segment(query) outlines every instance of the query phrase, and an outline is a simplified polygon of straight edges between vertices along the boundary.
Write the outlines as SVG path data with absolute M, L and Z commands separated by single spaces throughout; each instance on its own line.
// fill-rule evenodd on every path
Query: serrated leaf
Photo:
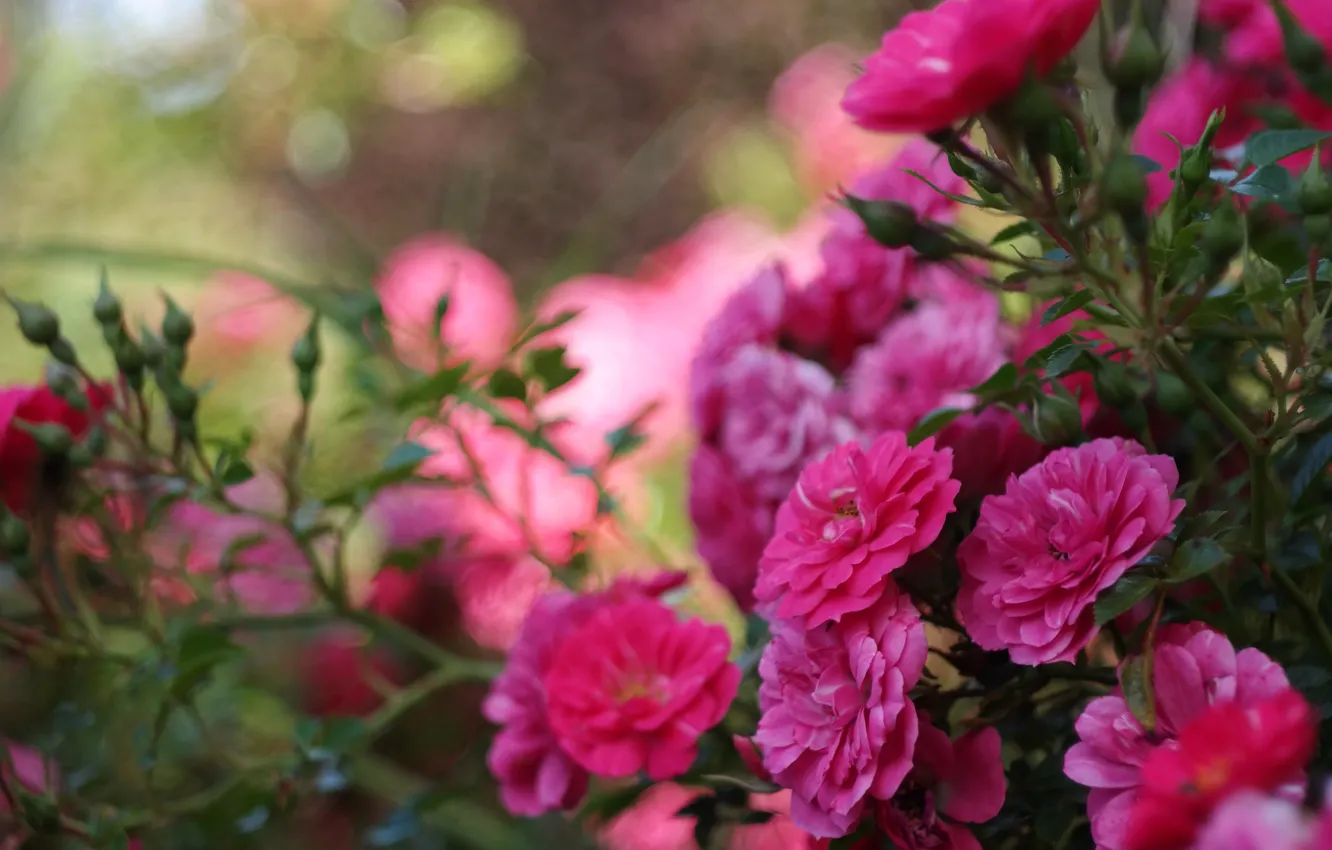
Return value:
M 1005 392 L 1016 387 L 1020 379 L 1020 375 L 1016 365 L 1007 362 L 985 381 L 970 390 L 972 394 L 983 396 Z
M 1151 647 L 1146 654 L 1127 659 L 1121 666 L 1120 672 L 1121 688 L 1126 702 L 1132 714 L 1149 736 L 1154 730 L 1156 725 L 1156 711 L 1152 676 L 1153 660 Z
M 527 384 L 521 377 L 507 369 L 499 368 L 490 376 L 487 386 L 488 391 L 494 398 L 508 398 L 520 400 L 525 400 L 527 395 Z
M 1230 557 L 1223 547 L 1212 538 L 1203 537 L 1189 540 L 1176 551 L 1166 571 L 1165 578 L 1166 583 L 1180 583 L 1199 577 L 1228 562 Z
M 438 406 L 444 399 L 453 395 L 461 386 L 470 368 L 470 362 L 464 362 L 455 366 L 443 369 L 411 384 L 396 395 L 393 402 L 395 409 L 404 411 L 425 405 Z
M 1332 133 L 1305 129 L 1267 130 L 1256 133 L 1248 139 L 1245 145 L 1244 161 L 1258 167 L 1275 164 L 1286 157 L 1313 147 L 1317 144 L 1332 137 Z
M 1277 165 L 1264 165 L 1230 186 L 1232 192 L 1246 196 L 1261 199 L 1277 199 L 1285 196 L 1295 188 L 1294 178 L 1284 167 Z
M 1045 326 L 1082 308 L 1094 299 L 1094 295 L 1090 290 L 1082 289 L 1050 305 L 1044 312 L 1040 322 L 1040 326 Z
M 953 408 L 940 408 L 928 414 L 909 432 L 907 437 L 909 445 L 914 446 L 936 434 L 967 411 L 961 409 Z
M 1158 586 L 1157 578 L 1139 573 L 1131 573 L 1124 576 L 1110 588 L 1103 592 L 1097 599 L 1094 606 L 1095 620 L 1098 625 L 1103 625 L 1129 610 L 1136 604 L 1149 596 Z
M 1302 460 L 1299 468 L 1292 481 L 1290 500 L 1292 504 L 1298 501 L 1317 476 L 1321 474 L 1332 461 L 1332 433 L 1324 435 L 1311 447 Z

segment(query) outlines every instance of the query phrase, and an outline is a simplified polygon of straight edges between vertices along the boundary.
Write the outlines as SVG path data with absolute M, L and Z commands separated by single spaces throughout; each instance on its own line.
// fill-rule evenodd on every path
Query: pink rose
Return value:
M 438 367 L 436 335 L 442 338 L 445 348 L 457 359 L 473 359 L 484 365 L 494 365 L 505 355 L 516 331 L 517 308 L 507 275 L 488 258 L 445 234 L 431 234 L 417 238 L 397 248 L 387 261 L 376 283 L 387 324 L 400 357 L 417 368 L 430 371 Z M 433 327 L 438 301 L 447 294 L 450 300 L 447 313 L 439 329 Z
M 751 611 L 754 603 L 753 588 L 759 560 L 771 533 L 773 516 L 771 508 L 756 499 L 752 493 L 738 481 L 731 465 L 723 454 L 706 445 L 698 447 L 691 461 L 689 484 L 689 514 L 695 530 L 698 552 L 716 580 L 730 593 L 742 610 Z
M 971 408 L 973 401 L 962 394 L 988 379 L 1006 360 L 1001 339 L 998 303 L 992 298 L 963 302 L 929 303 L 890 324 L 874 345 L 861 349 L 848 375 L 849 407 L 858 424 L 871 432 L 912 429 L 928 413 L 945 406 Z
M 605 850 L 696 850 L 697 845 L 694 839 L 694 819 L 676 815 L 680 810 L 697 798 L 698 792 L 674 783 L 664 782 L 652 786 L 639 797 L 635 804 L 618 815 L 597 832 L 598 844 Z
M 953 477 L 961 483 L 960 498 L 977 499 L 989 495 L 1003 492 L 1011 476 L 1023 473 L 1041 460 L 1047 450 L 1043 445 L 1025 433 L 1017 417 L 1009 411 L 996 407 L 990 407 L 980 412 L 964 414 L 947 425 L 938 435 L 938 444 L 953 451 Z
M 644 770 L 655 781 L 684 774 L 696 757 L 700 734 L 721 720 L 735 696 L 741 675 L 739 668 L 727 660 L 731 642 L 724 628 L 694 620 L 681 622 L 668 606 L 651 599 L 633 599 L 601 607 L 557 645 L 545 678 L 550 725 L 559 744 L 582 768 L 602 777 L 627 777 Z
M 979 850 L 979 843 L 967 828 L 959 823 L 983 823 L 995 817 L 1002 807 L 1007 792 L 999 734 L 994 728 L 987 728 L 967 732 L 955 741 L 932 724 L 928 716 L 919 714 L 919 728 L 911 770 L 895 797 L 876 806 L 876 821 L 896 846 L 908 850 Z
M 453 588 L 461 614 L 463 626 L 470 637 L 482 646 L 494 649 L 506 649 L 514 644 L 532 607 L 540 597 L 556 584 L 547 567 L 530 557 L 479 556 L 449 566 L 454 577 Z
M 888 575 L 904 565 L 909 557 L 926 549 L 938 537 L 947 515 L 953 511 L 960 484 L 951 478 L 951 452 L 935 449 L 931 438 L 912 449 L 901 432 L 886 432 L 865 449 L 854 443 L 844 443 L 824 458 L 805 467 L 795 488 L 777 513 L 775 532 L 761 559 L 754 596 L 761 602 L 777 603 L 777 616 L 799 619 L 811 628 L 869 607 L 891 584 Z
M 37 386 L 13 386 L 0 388 L 0 502 L 15 513 L 26 514 L 48 485 L 59 481 L 66 467 L 58 461 L 53 464 L 44 457 L 35 439 L 17 424 L 40 425 L 53 424 L 63 426 L 76 441 L 83 438 L 96 420 L 100 412 L 113 403 L 110 385 L 92 386 L 84 389 L 89 405 L 81 411 L 55 394 L 48 386 Z
M 849 87 L 842 106 L 862 128 L 879 131 L 928 133 L 947 129 L 986 110 L 1017 92 L 1027 75 L 1045 76 L 1075 47 L 1100 9 L 1099 0 L 948 0 L 932 10 L 909 14 L 884 36 L 880 49 L 866 60 L 865 74 Z
M 957 549 L 962 577 L 957 610 L 972 640 L 987 650 L 1008 650 L 1014 663 L 1030 665 L 1073 660 L 1095 633 L 1093 602 L 1170 532 L 1185 501 L 1170 499 L 1179 479 L 1174 461 L 1165 455 L 1148 455 L 1139 444 L 1114 437 L 1054 451 L 1038 465 L 1010 481 L 1003 495 L 985 497 L 976 527 Z
M 1258 65 L 1280 66 L 1286 63 L 1283 37 L 1278 19 L 1271 3 L 1266 0 L 1202 0 L 1198 7 L 1199 21 L 1226 31 L 1223 46 L 1226 59 L 1241 68 Z M 1332 44 L 1332 16 L 1327 5 L 1319 0 L 1285 0 L 1286 6 L 1306 32 L 1326 47 Z
M 1198 623 L 1164 626 L 1158 631 L 1154 659 L 1153 681 L 1158 725 L 1149 737 L 1133 715 L 1120 692 L 1091 701 L 1077 721 L 1076 730 L 1080 740 L 1065 754 L 1065 773 L 1070 779 L 1091 789 L 1087 805 L 1093 836 L 1100 850 L 1124 850 L 1127 819 L 1142 783 L 1142 768 L 1156 748 L 1172 746 L 1183 728 L 1213 704 L 1231 701 L 1247 707 L 1289 688 L 1283 669 L 1259 650 L 1250 648 L 1237 652 L 1225 636 Z
M 772 623 L 772 639 L 759 663 L 761 717 L 754 742 L 763 750 L 764 764 L 777 783 L 792 790 L 791 816 L 796 825 L 818 837 L 839 837 L 853 831 L 869 800 L 890 800 L 911 770 L 918 729 L 916 710 L 906 695 L 922 675 L 927 652 L 924 629 L 915 607 L 892 583 L 886 583 L 872 606 L 822 628 L 807 630 L 801 621 L 779 620 Z

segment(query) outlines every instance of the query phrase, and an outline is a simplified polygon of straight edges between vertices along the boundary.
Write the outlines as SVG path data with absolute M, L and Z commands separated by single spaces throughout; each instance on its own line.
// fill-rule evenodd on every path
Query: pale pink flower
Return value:
M 310 321 L 309 313 L 288 295 L 275 289 L 263 279 L 239 272 L 223 272 L 215 276 L 206 286 L 193 306 L 197 331 L 190 353 L 212 366 L 224 366 L 227 360 L 262 346 L 291 346 Z
M 514 644 L 532 607 L 540 597 L 556 585 L 548 569 L 531 557 L 487 557 L 467 558 L 450 568 L 454 576 L 453 588 L 465 630 L 479 645 L 494 649 L 506 649 Z
M 1038 465 L 1010 481 L 1004 494 L 984 499 L 976 528 L 957 550 L 962 579 L 957 609 L 971 639 L 987 650 L 1008 650 L 1015 663 L 1029 665 L 1072 660 L 1095 634 L 1094 601 L 1099 594 L 1110 587 L 1170 531 L 1185 502 L 1170 499 L 1179 479 L 1174 461 L 1165 455 L 1148 455 L 1139 444 L 1114 437 L 1052 452 Z
M 992 727 L 967 732 L 955 741 L 932 724 L 928 716 L 919 714 L 919 728 L 911 771 L 894 798 L 876 805 L 876 821 L 896 846 L 908 850 L 978 850 L 980 845 L 968 829 L 959 823 L 983 823 L 998 815 L 1005 798 L 1006 786 L 999 733 Z
M 827 456 L 805 467 L 794 490 L 778 511 L 774 534 L 761 559 L 755 593 L 757 600 L 777 603 L 777 616 L 798 619 L 812 627 L 869 607 L 891 584 L 888 576 L 935 541 L 954 506 L 960 484 L 951 478 L 951 452 L 935 449 L 932 438 L 910 448 L 902 432 L 886 432 L 864 450 L 856 443 L 844 443 Z
M 1064 765 L 1067 777 L 1090 788 L 1088 811 L 1094 839 L 1101 850 L 1124 850 L 1129 814 L 1142 781 L 1142 767 L 1157 747 L 1173 745 L 1183 727 L 1213 704 L 1231 702 L 1248 707 L 1290 687 L 1283 669 L 1259 650 L 1250 648 L 1236 651 L 1226 636 L 1199 623 L 1161 626 L 1156 637 L 1153 674 L 1157 728 L 1149 736 L 1134 717 L 1120 692 L 1090 701 L 1075 725 L 1080 740 L 1066 754 Z
M 757 499 L 751 491 L 740 483 L 727 457 L 711 447 L 704 445 L 697 448 L 691 461 L 689 479 L 689 515 L 694 527 L 698 552 L 716 580 L 730 593 L 742 610 L 750 611 L 754 603 L 753 587 L 759 560 L 772 531 L 773 512 L 768 504 Z
M 1326 850 L 1332 843 L 1315 843 L 1316 825 L 1298 803 L 1282 797 L 1247 789 L 1233 794 L 1218 806 L 1198 835 L 1193 846 L 1194 850 Z
M 695 819 L 676 814 L 698 796 L 698 792 L 674 783 L 662 782 L 652 786 L 639 797 L 635 804 L 618 815 L 597 832 L 598 844 L 606 850 L 697 850 L 694 834 Z
M 433 371 L 438 365 L 436 336 L 442 337 L 445 348 L 454 359 L 473 359 L 484 365 L 494 365 L 505 355 L 516 331 L 517 307 L 507 275 L 488 258 L 446 234 L 428 234 L 399 246 L 387 261 L 376 283 L 387 324 L 400 357 L 417 368 Z M 446 293 L 449 297 L 448 311 L 439 329 L 433 326 L 438 302 Z
M 723 718 L 736 693 L 741 674 L 739 668 L 727 660 L 731 642 L 724 628 L 694 620 L 681 622 L 668 606 L 651 599 L 633 599 L 601 607 L 556 647 L 545 680 L 550 724 L 561 747 L 581 766 L 599 776 L 626 777 L 643 770 L 655 781 L 682 775 L 695 760 L 700 736 Z
M 858 424 L 872 433 L 889 430 L 910 430 L 928 413 L 945 406 L 969 408 L 973 402 L 961 394 L 985 381 L 1006 361 L 997 300 L 990 298 L 962 302 L 924 304 L 911 313 L 891 323 L 872 346 L 861 349 L 848 375 L 849 406 Z
M 791 816 L 796 825 L 817 837 L 838 837 L 853 831 L 869 800 L 890 800 L 910 771 L 918 728 L 916 711 L 906 695 L 922 676 L 927 650 L 924 629 L 914 605 L 889 582 L 870 608 L 849 615 L 826 627 L 808 630 L 801 621 L 779 620 L 772 624 L 773 637 L 760 662 L 760 706 L 762 714 L 754 742 L 762 749 L 765 766 L 779 784 L 792 790 Z

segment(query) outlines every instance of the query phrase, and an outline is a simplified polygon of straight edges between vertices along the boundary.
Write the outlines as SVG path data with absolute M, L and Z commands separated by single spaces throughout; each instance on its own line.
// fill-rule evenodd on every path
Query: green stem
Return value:
M 1273 581 L 1291 600 L 1299 608 L 1307 623 L 1318 639 L 1327 657 L 1332 659 L 1332 631 L 1324 620 L 1317 606 L 1309 596 L 1305 594 L 1288 574 L 1274 566 L 1270 571 Z
M 1263 451 L 1255 434 L 1225 402 L 1204 382 L 1199 378 L 1183 353 L 1173 339 L 1167 337 L 1161 339 L 1158 351 L 1171 369 L 1228 428 L 1251 456 L 1261 456 Z
M 390 697 L 382 707 L 366 720 L 366 735 L 364 740 L 368 743 L 384 733 L 398 720 L 438 690 L 455 683 L 472 679 L 486 681 L 497 675 L 501 666 L 495 663 L 458 658 L 446 666 L 440 667 Z

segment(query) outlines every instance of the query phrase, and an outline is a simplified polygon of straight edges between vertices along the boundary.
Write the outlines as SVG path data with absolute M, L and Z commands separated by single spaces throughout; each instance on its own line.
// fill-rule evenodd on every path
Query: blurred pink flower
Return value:
M 598 843 L 606 850 L 697 850 L 698 846 L 694 838 L 695 819 L 688 817 L 676 816 L 678 812 L 698 796 L 698 792 L 668 781 L 653 785 L 639 797 L 635 804 L 618 815 L 597 832 Z
M 399 355 L 414 367 L 432 372 L 437 367 L 434 318 L 440 297 L 449 295 L 449 308 L 439 331 L 449 353 L 456 359 L 473 359 L 485 367 L 498 363 L 508 350 L 517 328 L 517 307 L 508 277 L 493 261 L 446 234 L 426 234 L 398 247 L 387 260 L 376 284 L 387 323 Z
M 880 49 L 865 61 L 865 73 L 849 87 L 842 105 L 860 126 L 875 131 L 928 133 L 945 130 L 1015 94 L 1028 74 L 1044 77 L 1075 47 L 1100 9 L 1100 0 L 948 0 L 932 10 L 911 13 L 884 35 Z
M 1031 665 L 1072 660 L 1095 634 L 1094 600 L 1142 558 L 1172 529 L 1185 501 L 1171 499 L 1179 477 L 1174 461 L 1167 455 L 1150 455 L 1137 443 L 1116 438 L 1098 440 L 1051 453 L 1038 465 L 1010 481 L 1003 495 L 985 497 L 975 530 L 960 544 L 957 557 L 962 574 L 957 610 L 972 640 L 987 650 L 1008 650 L 1015 664 Z
M 991 297 L 952 303 L 928 303 L 891 323 L 873 345 L 861 349 L 848 375 L 849 408 L 859 425 L 872 433 L 887 430 L 910 430 L 927 414 L 943 406 L 970 408 L 974 402 L 963 393 L 988 379 L 1006 360 L 1000 329 L 998 300 Z
M 938 435 L 938 444 L 953 451 L 953 477 L 961 483 L 960 497 L 969 500 L 1003 492 L 1011 476 L 1022 474 L 1042 459 L 1047 451 L 1043 445 L 1023 431 L 1021 424 L 1013 413 L 998 407 L 990 407 L 980 412 L 963 414 L 943 428 Z
M 1162 746 L 1172 746 L 1183 728 L 1213 704 L 1232 701 L 1242 706 L 1250 706 L 1289 687 L 1284 670 L 1261 651 L 1252 648 L 1236 651 L 1226 636 L 1197 622 L 1160 627 L 1156 639 L 1153 675 L 1157 726 L 1151 736 L 1140 726 L 1120 692 L 1090 701 L 1077 721 L 1076 730 L 1080 740 L 1065 755 L 1064 770 L 1070 779 L 1091 789 L 1087 805 L 1094 839 L 1101 850 L 1124 850 L 1128 816 L 1142 781 L 1141 769 L 1153 751 Z
M 47 759 L 38 751 L 30 747 L 0 738 L 0 747 L 5 750 L 13 769 L 12 775 L 5 767 L 5 777 L 7 781 L 15 781 L 30 793 L 41 794 L 48 789 L 48 778 L 58 783 L 58 777 L 54 763 Z M 8 801 L 0 794 L 0 813 L 10 812 Z
M 1198 834 L 1194 846 L 1203 850 L 1326 850 L 1332 846 L 1332 833 L 1321 836 L 1317 834 L 1317 825 L 1297 802 L 1251 789 L 1246 789 L 1230 795 L 1216 809 Z
M 732 596 L 742 611 L 752 610 L 754 603 L 753 587 L 759 560 L 771 534 L 773 519 L 772 510 L 766 502 L 759 501 L 748 488 L 741 484 L 725 455 L 706 445 L 697 448 L 690 464 L 688 509 L 694 528 L 698 552 L 710 569 L 713 576 Z
M 287 347 L 294 343 L 310 321 L 309 313 L 292 299 L 260 278 L 238 272 L 222 272 L 215 276 L 206 286 L 193 306 L 197 332 L 191 346 L 192 356 L 207 363 L 210 368 L 220 367 L 259 347 Z
M 776 80 L 769 99 L 769 110 L 774 119 L 793 137 L 796 171 L 811 196 L 817 197 L 850 182 L 874 162 L 891 153 L 903 141 L 867 132 L 857 127 L 839 105 L 840 96 L 855 79 L 854 67 L 859 57 L 849 47 L 828 43 L 804 54 Z
M 453 569 L 455 576 L 453 586 L 465 630 L 479 645 L 494 649 L 507 649 L 517 639 L 524 621 L 535 602 L 555 585 L 547 568 L 532 558 L 481 557 L 464 561 Z
M 792 790 L 791 817 L 796 825 L 818 837 L 839 837 L 853 831 L 869 799 L 890 800 L 910 771 L 918 730 L 916 710 L 906 695 L 922 675 L 927 652 L 925 633 L 917 611 L 909 599 L 889 581 L 872 607 L 846 616 L 826 627 L 807 630 L 800 621 L 778 620 L 772 624 L 772 638 L 759 665 L 761 683 L 759 697 L 762 714 L 754 740 L 763 753 L 764 764 L 778 783 Z
M 1280 66 L 1286 63 L 1285 49 L 1279 21 L 1269 0 L 1201 0 L 1198 7 L 1199 20 L 1205 24 L 1220 28 L 1226 33 L 1223 48 L 1228 62 L 1242 69 L 1257 65 Z M 1320 0 L 1285 0 L 1286 6 L 1303 29 L 1326 48 L 1332 45 L 1332 8 Z
M 805 466 L 793 491 L 778 511 L 774 533 L 761 558 L 754 596 L 761 602 L 777 603 L 777 617 L 796 618 L 811 628 L 870 607 L 892 584 L 890 574 L 904 565 L 910 556 L 926 549 L 938 537 L 948 513 L 952 513 L 960 484 L 951 478 L 951 452 L 934 448 L 933 438 L 909 448 L 902 432 L 886 432 L 865 449 L 854 443 L 844 443 L 824 458 Z
M 679 621 L 671 608 L 652 599 L 634 599 L 601 607 L 556 647 L 545 677 L 550 724 L 561 747 L 593 775 L 618 778 L 644 771 L 652 780 L 665 780 L 685 773 L 696 758 L 700 735 L 722 719 L 735 696 L 741 675 L 739 668 L 727 660 L 731 642 L 724 628 L 697 620 Z
M 385 699 L 375 684 L 378 680 L 388 687 L 402 686 L 405 676 L 394 658 L 382 648 L 365 645 L 361 634 L 336 632 L 319 637 L 305 652 L 303 675 L 305 684 L 304 702 L 307 712 L 316 717 L 360 717 L 373 713 Z

